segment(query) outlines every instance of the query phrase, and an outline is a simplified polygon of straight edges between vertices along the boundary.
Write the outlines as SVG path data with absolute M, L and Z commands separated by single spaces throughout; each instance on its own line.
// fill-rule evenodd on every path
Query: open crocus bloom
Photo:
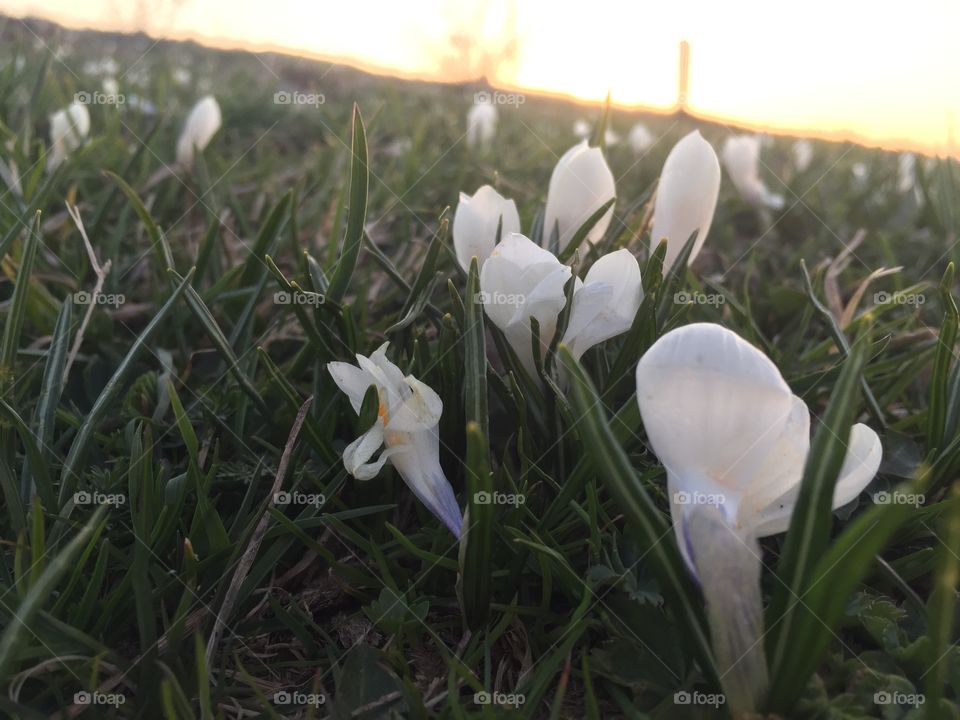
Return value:
M 724 166 L 741 196 L 751 205 L 776 209 L 781 209 L 784 205 L 784 197 L 769 190 L 759 176 L 760 151 L 763 142 L 760 137 L 748 135 L 735 135 L 727 138 L 722 151 Z
M 559 232 L 558 249 L 563 250 L 583 224 L 606 203 L 615 197 L 615 183 L 613 175 L 600 149 L 588 147 L 586 139 L 570 149 L 559 159 L 550 179 L 545 211 L 542 242 L 547 247 L 556 226 Z M 595 243 L 602 239 L 612 219 L 613 206 L 597 221 L 587 234 L 586 242 Z
M 525 368 L 533 378 L 537 378 L 530 318 L 535 317 L 539 325 L 541 358 L 545 357 L 556 332 L 559 316 L 566 302 L 564 288 L 572 273 L 570 267 L 564 265 L 551 253 L 520 234 L 514 233 L 505 237 L 495 249 L 481 270 L 480 285 L 486 314 L 503 333 Z M 622 249 L 601 258 L 589 270 L 584 281 L 576 277 L 570 317 L 563 341 L 577 358 L 594 345 L 628 330 L 643 298 L 639 265 L 630 252 Z
M 491 144 L 496 133 L 498 118 L 497 108 L 490 102 L 481 102 L 474 105 L 470 110 L 467 117 L 467 124 L 466 143 L 469 148 L 488 149 Z
M 657 191 L 651 235 L 651 253 L 665 237 L 668 242 L 663 268 L 665 273 L 671 268 L 684 245 L 693 233 L 698 233 L 687 264 L 693 262 L 704 244 L 711 225 L 719 193 L 721 173 L 718 159 L 712 147 L 697 131 L 693 131 L 680 140 L 671 150 L 663 166 Z
M 47 169 L 51 171 L 61 164 L 71 152 L 80 146 L 90 133 L 90 115 L 85 105 L 75 101 L 66 108 L 58 111 L 50 116 L 50 154 L 47 161 Z
M 199 100 L 191 110 L 187 117 L 177 143 L 176 154 L 178 163 L 185 167 L 191 166 L 196 152 L 202 152 L 209 143 L 221 126 L 222 120 L 219 104 L 213 96 L 209 95 Z
M 689 511 L 701 504 L 717 506 L 732 529 L 758 538 L 786 531 L 797 498 L 810 443 L 810 420 L 807 405 L 791 392 L 775 365 L 759 350 L 719 324 L 696 323 L 673 330 L 659 339 L 643 356 L 637 366 L 637 393 L 642 419 L 653 448 L 667 470 L 672 515 L 681 551 L 692 569 L 697 548 L 690 546 L 685 525 Z M 835 509 L 853 500 L 875 475 L 881 459 L 881 444 L 874 430 L 858 423 L 851 430 L 846 458 L 834 490 L 833 505 Z
M 412 376 L 405 376 L 397 366 L 386 358 L 388 342 L 368 357 L 357 354 L 358 367 L 344 362 L 329 362 L 327 368 L 337 385 L 348 397 L 355 412 L 359 414 L 365 394 L 371 385 L 377 388 L 379 403 L 377 420 L 369 430 L 345 448 L 343 456 L 344 466 L 351 475 L 360 480 L 367 480 L 376 476 L 388 459 L 415 495 L 459 538 L 461 533 L 462 516 L 451 486 L 440 466 L 438 424 L 443 411 L 442 401 L 435 391 Z M 383 445 L 387 447 L 377 460 L 371 462 L 372 455 Z
M 498 225 L 501 229 L 501 237 L 520 232 L 520 220 L 514 200 L 505 198 L 489 185 L 483 185 L 472 197 L 462 192 L 454 215 L 452 231 L 455 251 L 458 262 L 465 271 L 469 271 L 471 258 L 477 256 L 480 268 L 493 251 L 496 242 Z

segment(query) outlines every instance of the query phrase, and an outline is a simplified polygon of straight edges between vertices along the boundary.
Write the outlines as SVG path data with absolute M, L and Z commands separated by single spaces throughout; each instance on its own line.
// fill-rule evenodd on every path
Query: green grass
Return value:
M 647 445 L 634 394 L 633 371 L 642 352 L 667 330 L 694 320 L 721 322 L 764 350 L 814 413 L 815 438 L 791 532 L 763 541 L 772 709 L 789 718 L 960 717 L 960 676 L 955 599 L 960 547 L 960 363 L 956 361 L 955 244 L 960 224 L 957 162 L 918 163 L 920 197 L 896 191 L 897 155 L 841 143 L 816 143 L 812 167 L 793 173 L 787 137 L 764 150 L 765 181 L 788 198 L 785 211 L 768 218 L 747 207 L 725 179 L 710 236 L 692 271 L 663 278 L 643 227 L 653 186 L 670 146 L 696 125 L 717 148 L 733 129 L 678 117 L 644 117 L 660 141 L 640 159 L 623 144 L 606 150 L 618 185 L 615 218 L 601 248 L 629 247 L 642 262 L 646 299 L 630 332 L 587 352 L 580 366 L 562 349 L 546 360 L 570 373 L 567 390 L 503 373 L 508 347 L 474 301 L 477 277 L 459 270 L 447 227 L 459 194 L 489 181 L 518 203 L 524 230 L 536 223 L 555 161 L 573 142 L 572 121 L 604 112 L 530 96 L 520 108 L 505 107 L 491 153 L 468 152 L 462 137 L 474 87 L 405 82 L 292 58 L 231 53 L 129 37 L 64 32 L 47 25 L 0 19 L 0 239 L 3 330 L 0 353 L 0 717 L 33 718 L 67 710 L 82 691 L 114 704 L 83 707 L 83 717 L 153 718 L 318 717 L 723 717 L 724 707 L 675 705 L 675 692 L 719 693 L 702 599 L 673 546 L 663 470 Z M 373 422 L 369 402 L 358 420 L 324 366 L 371 352 L 388 339 L 391 360 L 435 389 L 443 400 L 441 463 L 470 519 L 464 552 L 389 466 L 366 483 L 345 475 L 342 448 Z M 52 176 L 43 170 L 48 116 L 81 92 L 101 89 L 83 65 L 115 50 L 123 93 L 151 99 L 160 113 L 93 105 L 91 140 Z M 836 478 L 837 435 L 857 419 L 880 432 L 885 454 L 879 475 L 853 508 L 827 515 L 821 492 Z M 206 91 L 223 107 L 224 126 L 190 173 L 166 174 L 184 113 Z M 102 291 L 123 301 L 93 309 L 70 300 L 98 280 L 65 202 L 76 206 L 101 268 L 110 263 Z M 873 505 L 870 494 L 896 488 L 925 495 L 919 506 Z M 279 90 L 323 93 L 318 108 L 273 104 Z M 474 692 L 522 694 L 519 711 L 474 703 Z M 921 710 L 873 703 L 877 692 L 924 694 Z M 476 504 L 474 493 L 492 490 L 526 496 L 517 507 Z M 677 291 L 722 294 L 720 305 L 677 306 Z M 279 292 L 326 295 L 326 303 L 277 304 Z M 637 117 L 613 108 L 608 121 L 623 135 Z M 850 167 L 862 161 L 870 170 L 865 186 L 854 183 Z M 274 703 L 277 692 L 299 695 L 306 708 Z M 116 505 L 76 504 L 81 491 Z M 276 505 L 278 490 L 308 501 Z M 186 86 L 173 80 L 177 66 L 193 73 Z M 878 302 L 882 292 L 924 302 Z M 871 271 L 895 267 L 897 273 L 870 281 Z M 864 241 L 844 255 L 861 228 Z

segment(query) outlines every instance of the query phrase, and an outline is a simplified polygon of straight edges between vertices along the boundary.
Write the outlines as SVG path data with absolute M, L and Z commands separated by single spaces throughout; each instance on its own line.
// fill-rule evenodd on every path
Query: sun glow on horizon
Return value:
M 223 46 L 261 46 L 354 62 L 364 67 L 440 81 L 457 81 L 485 76 L 496 85 L 599 102 L 610 92 L 616 104 L 670 111 L 677 103 L 679 41 L 686 40 L 692 49 L 687 107 L 693 113 L 753 127 L 835 138 L 850 137 L 871 144 L 958 155 L 954 124 L 960 116 L 960 46 L 950 36 L 960 24 L 960 4 L 939 0 L 916 0 L 906 14 L 900 5 L 814 0 L 788 13 L 773 12 L 769 3 L 747 0 L 724 4 L 695 1 L 681 4 L 595 2 L 587 9 L 535 0 L 499 0 L 458 4 L 453 0 L 420 0 L 415 6 L 376 0 L 360 5 L 336 4 L 310 5 L 294 0 L 274 0 L 269 6 L 249 0 L 187 0 L 119 8 L 115 0 L 89 0 L 81 6 L 59 0 L 0 0 L 0 11 L 17 16 L 35 15 L 75 27 L 146 32 L 154 37 L 192 38 Z

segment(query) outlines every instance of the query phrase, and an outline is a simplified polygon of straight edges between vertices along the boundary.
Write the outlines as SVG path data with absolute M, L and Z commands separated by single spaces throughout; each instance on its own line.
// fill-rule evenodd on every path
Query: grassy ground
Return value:
M 832 525 L 836 568 L 806 639 L 825 650 L 788 649 L 806 671 L 775 679 L 780 715 L 799 718 L 918 717 L 934 708 L 957 718 L 960 666 L 953 625 L 960 510 L 951 486 L 957 478 L 960 378 L 953 356 L 957 314 L 949 298 L 960 216 L 956 163 L 919 164 L 918 192 L 896 189 L 897 155 L 846 144 L 816 143 L 812 166 L 795 173 L 787 137 L 764 150 L 766 183 L 786 196 L 786 209 L 769 217 L 747 207 L 725 180 L 710 238 L 691 272 L 660 284 L 642 231 L 652 188 L 669 148 L 696 124 L 717 147 L 733 129 L 676 117 L 645 118 L 659 142 L 640 158 L 622 143 L 607 150 L 619 191 L 615 217 L 602 248 L 627 246 L 640 258 L 652 307 L 635 331 L 585 355 L 584 366 L 602 402 L 584 415 L 593 387 L 541 399 L 504 376 L 493 329 L 486 327 L 488 414 L 479 415 L 477 310 L 445 229 L 458 194 L 490 181 L 517 201 L 524 229 L 535 223 L 555 160 L 573 143 L 571 124 L 602 112 L 531 97 L 501 111 L 500 132 L 489 154 L 469 152 L 462 136 L 474 88 L 378 79 L 340 66 L 105 35 L 67 33 L 48 26 L 0 20 L 2 343 L 0 570 L 0 715 L 12 717 L 362 717 L 723 717 L 723 706 L 677 704 L 674 693 L 719 691 L 686 642 L 695 622 L 679 612 L 634 515 L 610 494 L 611 477 L 623 472 L 655 502 L 654 521 L 669 522 L 662 469 L 646 445 L 630 378 L 640 352 L 669 328 L 697 319 L 722 323 L 765 350 L 816 417 L 852 397 L 856 415 L 880 432 L 885 450 L 880 476 Z M 323 368 L 326 362 L 372 351 L 387 339 L 392 360 L 436 389 L 444 401 L 441 462 L 464 507 L 489 463 L 494 487 L 526 496 L 522 507 L 497 507 L 470 529 L 481 551 L 462 559 L 449 532 L 415 500 L 390 466 L 366 483 L 346 476 L 341 450 L 365 428 Z M 52 175 L 43 171 L 48 115 L 80 93 L 102 90 L 86 61 L 115 56 L 125 106 L 91 106 L 91 140 Z M 168 172 L 181 120 L 197 96 L 216 94 L 225 123 L 192 172 Z M 74 293 L 93 290 L 98 277 L 64 201 L 77 207 L 113 302 L 88 311 Z M 319 291 L 353 264 L 357 264 L 342 299 L 317 306 L 277 303 L 275 292 Z M 925 497 L 907 512 L 891 512 L 868 497 L 907 481 Z M 765 540 L 764 596 L 775 597 L 782 535 Z M 323 94 L 316 107 L 274 104 L 278 90 Z M 670 302 L 676 291 L 722 295 L 723 303 L 689 306 Z M 848 344 L 864 362 L 863 383 L 843 383 Z M 475 692 L 512 694 L 520 710 L 475 703 Z M 595 453 L 612 436 L 626 452 L 627 468 Z M 924 704 L 877 704 L 877 693 L 923 694 Z M 637 118 L 616 110 L 609 123 L 623 135 Z M 132 94 L 155 103 L 155 116 L 133 108 Z M 287 505 L 273 502 L 277 487 L 293 495 Z M 112 504 L 75 502 L 77 492 Z M 866 165 L 866 180 L 854 180 L 854 164 Z M 468 419 L 489 431 L 466 433 Z

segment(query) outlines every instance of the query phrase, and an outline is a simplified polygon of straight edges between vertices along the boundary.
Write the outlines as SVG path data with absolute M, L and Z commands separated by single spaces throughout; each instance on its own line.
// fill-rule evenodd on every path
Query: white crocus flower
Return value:
M 668 243 L 664 264 L 664 273 L 671 268 L 687 240 L 696 230 L 697 236 L 687 264 L 692 263 L 700 251 L 707 237 L 714 214 L 719 193 L 721 173 L 718 159 L 711 145 L 696 131 L 692 131 L 678 142 L 671 150 L 663 166 L 657 191 L 651 235 L 651 253 L 665 237 Z
M 498 225 L 501 227 L 500 238 L 520 231 L 520 220 L 514 200 L 505 198 L 489 185 L 484 185 L 477 190 L 472 197 L 462 192 L 454 216 L 452 230 L 454 246 L 458 262 L 465 271 L 469 271 L 471 258 L 476 255 L 480 268 L 493 251 L 496 242 Z
M 654 137 L 648 128 L 642 123 L 638 122 L 631 129 L 628 136 L 628 142 L 635 153 L 639 155 L 644 153 L 654 145 Z
M 400 369 L 386 357 L 387 342 L 368 357 L 357 354 L 358 367 L 344 362 L 328 362 L 327 368 L 337 385 L 348 397 L 355 412 L 359 414 L 365 394 L 370 386 L 376 387 L 379 398 L 378 417 L 373 426 L 359 438 L 346 447 L 343 454 L 344 466 L 351 475 L 360 480 L 367 480 L 376 476 L 388 459 L 415 495 L 459 538 L 461 533 L 462 516 L 451 486 L 439 464 L 439 442 L 438 425 L 443 409 L 442 401 L 435 391 L 412 376 L 404 376 Z M 387 447 L 377 460 L 370 462 L 373 455 L 383 444 Z
M 542 243 L 548 244 L 556 227 L 559 232 L 558 249 L 563 250 L 583 224 L 606 203 L 615 197 L 615 183 L 613 175 L 600 149 L 589 147 L 585 140 L 567 151 L 559 160 L 555 167 L 550 180 L 545 211 Z M 589 230 L 585 240 L 590 243 L 595 243 L 602 239 L 613 217 L 613 206 Z
M 897 189 L 901 194 L 905 194 L 914 189 L 916 184 L 916 157 L 914 153 L 908 152 L 899 154 L 898 158 Z
M 702 323 L 682 327 L 665 334 L 642 356 L 636 371 L 638 404 L 649 441 L 665 468 L 675 534 L 683 557 L 702 587 L 723 682 L 733 714 L 757 709 L 767 683 L 762 639 L 762 601 L 759 584 L 760 554 L 756 539 L 787 530 L 797 498 L 810 445 L 810 413 L 804 401 L 794 395 L 771 360 L 736 334 L 716 324 Z M 852 501 L 874 477 L 883 454 L 876 432 L 859 423 L 851 428 L 847 452 L 832 496 L 834 509 Z
M 211 94 L 200 99 L 191 110 L 187 117 L 177 143 L 176 154 L 178 163 L 184 167 L 191 167 L 196 152 L 203 152 L 222 124 L 221 110 L 217 101 Z
M 574 122 L 573 129 L 573 135 L 579 140 L 584 140 L 589 139 L 592 132 L 591 126 L 589 122 L 583 119 L 578 119 Z
M 814 152 L 813 145 L 810 140 L 805 139 L 801 139 L 794 142 L 791 149 L 794 166 L 797 172 L 803 173 L 808 169 L 812 161 Z
M 89 135 L 90 129 L 90 115 L 85 105 L 75 101 L 66 108 L 58 111 L 50 116 L 50 152 L 46 166 L 48 171 L 52 171 L 62 163 L 72 151 L 77 149 Z
M 470 110 L 467 117 L 467 124 L 466 143 L 469 148 L 486 150 L 490 147 L 496 133 L 498 118 L 497 108 L 490 102 L 478 102 Z
M 760 153 L 763 142 L 762 137 L 750 135 L 733 135 L 726 139 L 722 152 L 724 166 L 733 183 L 745 201 L 754 206 L 775 209 L 782 209 L 785 203 L 783 195 L 777 194 L 770 191 L 760 177 Z
M 497 246 L 481 270 L 480 283 L 486 315 L 503 333 L 525 368 L 533 378 L 537 378 L 530 318 L 535 317 L 539 326 L 541 361 L 545 356 L 556 333 L 559 316 L 565 305 L 564 287 L 573 273 L 551 253 L 520 234 L 510 234 Z M 576 277 L 569 320 L 562 340 L 578 359 L 588 348 L 629 330 L 642 298 L 639 264 L 629 251 L 622 249 L 601 258 L 589 270 L 584 281 Z

